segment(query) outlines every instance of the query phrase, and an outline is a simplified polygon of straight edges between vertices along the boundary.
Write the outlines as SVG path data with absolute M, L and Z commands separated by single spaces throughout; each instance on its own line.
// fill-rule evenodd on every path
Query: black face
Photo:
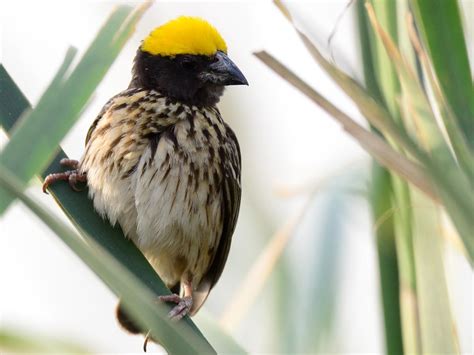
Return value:
M 144 52 L 139 49 L 135 59 L 131 87 L 140 87 L 157 90 L 172 98 L 190 105 L 203 106 L 214 106 L 219 100 L 226 85 L 248 85 L 246 79 L 234 63 L 229 59 L 225 53 L 219 51 L 213 57 L 198 55 L 178 55 L 171 57 L 154 55 Z

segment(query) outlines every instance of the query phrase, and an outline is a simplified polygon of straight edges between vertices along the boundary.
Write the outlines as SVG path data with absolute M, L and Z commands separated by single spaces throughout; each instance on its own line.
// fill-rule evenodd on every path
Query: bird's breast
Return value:
M 119 222 L 127 236 L 132 239 L 147 257 L 163 279 L 170 285 L 178 281 L 184 272 L 191 272 L 197 279 L 205 273 L 216 252 L 223 228 L 223 183 L 230 172 L 238 182 L 238 164 L 228 163 L 235 160 L 235 146 L 229 138 L 226 127 L 216 108 L 199 108 L 172 102 L 157 93 L 129 90 L 111 101 L 102 115 L 94 122 L 81 164 L 82 171 L 87 173 L 89 190 L 96 209 L 113 223 Z M 231 169 L 235 165 L 237 170 Z
M 214 111 L 209 110 L 200 111 L 196 110 L 160 134 L 144 153 L 132 179 L 132 185 L 135 191 L 135 203 L 138 211 L 137 224 L 138 237 L 137 244 L 150 257 L 156 259 L 157 267 L 165 275 L 164 269 L 175 269 L 176 260 L 182 260 L 194 275 L 204 274 L 216 250 L 222 230 L 222 186 L 223 172 L 222 165 L 225 154 L 223 138 L 225 137 L 225 127 Z

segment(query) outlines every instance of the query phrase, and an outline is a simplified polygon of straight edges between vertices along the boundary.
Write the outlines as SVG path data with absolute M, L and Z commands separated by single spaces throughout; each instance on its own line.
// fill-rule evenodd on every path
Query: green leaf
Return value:
M 128 6 L 119 6 L 112 14 L 84 55 L 73 71 L 68 76 L 67 73 L 76 52 L 75 49 L 70 48 L 60 69 L 35 108 L 23 116 L 12 132 L 12 137 L 0 154 L 0 163 L 15 172 L 22 182 L 27 182 L 37 173 L 46 167 L 55 155 L 59 143 L 79 117 L 86 104 L 125 43 L 145 7 L 139 7 L 136 12 L 132 14 L 132 8 Z M 0 214 L 4 212 L 12 200 L 12 196 L 5 193 L 4 189 L 0 189 Z
M 0 124 L 5 131 L 10 131 L 17 121 L 20 116 L 26 110 L 30 108 L 30 105 L 28 101 L 21 91 L 19 91 L 16 85 L 1 63 L 0 66 Z
M 357 0 L 357 20 L 360 43 L 360 54 L 362 59 L 365 87 L 368 92 L 372 95 L 377 102 L 381 103 L 383 99 L 382 93 L 376 77 L 375 68 L 376 62 L 373 53 L 374 49 L 373 38 L 371 30 L 368 23 L 368 20 L 363 1 L 361 0 Z
M 413 190 L 412 194 L 413 214 L 413 234 L 416 270 L 416 278 L 421 339 L 423 353 L 428 354 L 438 353 L 443 354 L 454 354 L 459 353 L 459 345 L 453 319 L 451 313 L 443 260 L 443 239 L 441 235 L 442 221 L 439 207 L 423 195 Z
M 458 1 L 434 0 L 411 0 L 410 3 L 415 15 L 417 27 L 421 31 L 423 43 L 427 49 L 444 95 L 457 120 L 456 124 L 460 127 L 465 136 L 465 141 L 470 144 L 471 152 L 474 152 L 474 90 L 464 34 Z
M 429 178 L 418 164 L 409 159 L 397 152 L 391 147 L 379 136 L 368 131 L 360 125 L 352 118 L 339 109 L 322 95 L 310 86 L 276 59 L 266 52 L 263 51 L 254 53 L 265 64 L 328 113 L 335 119 L 342 124 L 343 128 L 370 154 L 382 165 L 392 170 L 405 179 L 409 181 L 435 200 L 437 199 L 437 195 L 430 182 Z M 370 100 L 370 106 L 375 108 L 379 113 L 384 111 L 375 101 L 366 94 L 364 100 Z
M 393 142 L 399 147 L 408 152 L 417 159 L 421 161 L 424 156 L 423 152 L 407 133 L 402 125 L 398 125 L 385 107 L 379 103 L 380 95 L 383 95 L 382 89 L 378 83 L 379 92 L 376 98 L 372 97 L 361 85 L 331 62 L 325 58 L 309 38 L 301 31 L 297 27 L 288 11 L 280 0 L 274 0 L 275 3 L 292 25 L 310 54 L 313 58 L 322 68 L 340 87 L 354 102 L 370 124 L 382 132 L 388 141 Z M 371 50 L 375 52 L 374 46 L 371 46 Z M 435 198 L 435 193 L 430 195 Z M 429 193 L 422 188 L 423 192 Z M 394 88 L 397 85 L 393 84 Z M 373 60 L 375 66 L 375 60 Z
M 398 355 L 404 353 L 401 321 L 400 290 L 398 256 L 396 248 L 394 222 L 393 213 L 394 213 L 392 180 L 389 171 L 375 162 L 372 166 L 372 174 L 370 190 L 370 200 L 373 216 L 379 267 L 379 272 L 384 323 L 386 350 L 387 355 Z M 377 102 L 382 103 L 383 99 L 376 76 L 374 46 L 374 37 L 369 24 L 363 1 L 357 0 L 357 7 L 358 25 L 365 84 L 367 90 Z
M 425 146 L 431 155 L 419 154 L 419 158 L 426 168 L 432 181 L 436 184 L 439 195 L 458 231 L 470 256 L 470 262 L 474 263 L 474 239 L 471 234 L 474 227 L 470 213 L 474 206 L 474 187 L 469 181 L 469 174 L 465 174 L 460 168 L 442 138 L 435 123 L 435 118 L 428 100 L 419 83 L 391 39 L 378 23 L 371 7 L 367 5 L 369 17 L 375 30 L 380 37 L 389 56 L 392 60 L 397 71 L 404 91 L 409 101 L 409 115 L 418 127 L 420 146 Z M 474 164 L 471 157 L 470 164 Z
M 384 98 L 384 105 L 395 119 L 397 123 L 400 123 L 400 115 L 399 108 L 397 104 L 396 95 L 400 94 L 400 84 L 393 65 L 383 47 L 382 42 L 371 33 L 372 37 L 371 50 L 372 48 L 372 58 L 375 70 L 373 74 L 377 77 L 377 81 Z M 392 36 L 397 36 L 397 0 L 373 1 L 371 1 L 380 20 Z
M 414 354 L 419 353 L 421 349 L 421 343 L 419 330 L 418 309 L 417 303 L 416 274 L 414 254 L 412 224 L 413 217 L 412 212 L 413 207 L 411 202 L 410 191 L 408 184 L 397 177 L 392 175 L 391 179 L 393 191 L 392 204 L 393 202 L 394 220 L 395 242 L 398 258 L 400 290 L 400 305 L 402 329 L 404 349 L 405 353 Z
M 469 178 L 472 187 L 474 187 L 474 153 L 471 149 L 466 139 L 473 140 L 474 136 L 469 138 L 469 132 L 463 132 L 462 128 L 459 124 L 459 121 L 446 99 L 446 95 L 442 91 L 439 81 L 433 68 L 433 64 L 431 59 L 424 49 L 420 41 L 417 30 L 412 20 L 412 15 L 407 22 L 408 34 L 413 45 L 416 51 L 420 66 L 426 79 L 425 84 L 433 94 L 432 105 L 437 108 L 443 121 L 444 127 L 449 138 L 449 142 L 455 154 L 460 167 Z M 474 102 L 474 95 L 471 100 Z
M 439 226 L 436 222 L 439 218 L 433 203 L 415 189 L 409 190 L 406 184 L 393 177 L 394 222 L 396 235 L 396 251 L 399 256 L 398 261 L 401 295 L 401 312 L 404 346 L 406 352 L 415 353 L 456 353 L 456 336 L 451 329 L 452 321 L 442 262 Z M 418 79 L 412 71 L 404 53 L 403 58 L 394 42 L 394 33 L 401 33 L 401 41 L 407 43 L 409 30 L 405 31 L 401 28 L 397 31 L 386 22 L 386 17 L 376 11 L 388 3 L 384 2 L 375 2 L 379 6 L 368 7 L 370 17 L 379 42 L 385 49 L 384 57 L 392 63 L 402 84 L 401 92 L 392 92 L 390 96 L 406 123 L 414 122 L 408 127 L 414 130 L 413 123 L 417 126 L 416 132 L 422 144 L 432 151 L 435 159 L 439 159 L 440 145 L 444 150 L 443 155 L 449 155 L 448 149 L 435 124 L 435 118 L 425 93 Z M 387 76 L 394 74 L 381 71 L 378 75 L 378 80 L 383 82 Z M 375 197 L 375 201 L 385 200 L 388 194 L 378 190 L 379 195 Z M 398 1 L 399 8 L 403 9 L 405 1 Z M 387 340 L 390 341 L 394 334 L 387 333 Z M 409 54 L 413 54 L 412 48 L 405 48 Z M 389 255 L 385 255 L 385 262 L 390 260 Z M 364 15 L 364 21 L 368 24 L 368 19 Z M 375 20 L 374 10 L 378 14 Z M 381 275 L 385 271 L 381 267 Z M 402 21 L 401 26 L 407 26 Z
M 405 56 L 401 54 L 390 34 L 383 28 L 383 24 L 375 16 L 374 10 L 368 5 L 368 12 L 370 20 L 379 40 L 395 69 L 402 86 L 402 91 L 398 90 L 392 94 L 391 101 L 398 103 L 398 96 L 402 96 L 400 105 L 405 116 L 404 121 L 411 123 L 411 128 L 421 144 L 419 144 L 432 154 L 432 159 L 441 160 L 445 163 L 451 165 L 453 169 L 457 169 L 457 165 L 454 158 L 451 154 L 448 146 L 443 137 L 438 125 L 431 105 L 425 91 Z M 470 156 L 467 164 L 474 165 L 474 159 Z M 384 77 L 381 78 L 383 83 Z
M 402 331 L 401 316 L 399 270 L 398 253 L 396 247 L 396 240 L 394 222 L 394 207 L 392 199 L 394 195 L 390 173 L 379 165 L 374 163 L 372 169 L 371 192 L 370 197 L 375 223 L 376 242 L 378 255 L 380 281 L 384 321 L 385 331 L 386 350 L 388 355 L 396 355 L 404 353 Z
M 394 189 L 396 244 L 399 261 L 401 292 L 401 310 L 405 351 L 412 353 L 432 353 L 436 352 L 447 353 L 455 353 L 459 351 L 450 311 L 449 298 L 445 279 L 441 246 L 439 212 L 433 203 L 415 189 L 409 190 L 405 184 L 394 177 Z M 431 152 L 432 161 L 440 162 L 442 158 L 447 159 L 451 158 L 449 170 L 458 168 L 451 156 L 448 148 L 436 124 L 436 120 L 429 101 L 419 79 L 421 75 L 416 76 L 406 58 L 406 53 L 402 54 L 394 43 L 394 29 L 384 22 L 385 18 L 376 11 L 386 3 L 377 2 L 378 6 L 373 9 L 368 6 L 369 16 L 378 38 L 385 48 L 387 58 L 392 62 L 401 83 L 401 93 L 392 92 L 392 101 L 400 104 L 404 122 L 413 122 L 410 128 L 415 130 L 421 144 Z M 405 31 L 399 30 L 405 37 L 400 40 L 407 42 L 410 29 Z M 386 73 L 381 72 L 378 79 L 383 81 Z M 409 55 L 414 52 L 408 47 Z M 377 19 L 375 19 L 374 9 L 377 14 Z M 399 5 L 405 3 L 400 0 Z M 404 22 L 401 26 L 408 26 Z M 422 63 L 424 58 L 419 58 Z
M 381 142 L 366 132 L 359 131 L 362 127 L 354 125 L 351 119 L 275 59 L 262 51 L 256 55 L 282 77 L 296 87 L 324 109 L 337 120 L 342 123 L 345 129 L 376 159 L 383 165 L 389 168 L 417 187 L 435 200 L 443 203 L 463 241 L 469 256 L 469 261 L 474 264 L 474 238 L 471 233 L 474 228 L 474 221 L 470 216 L 474 206 L 474 189 L 463 172 L 457 167 L 457 163 L 448 155 L 429 154 L 421 148 L 424 142 L 417 142 L 409 135 L 402 125 L 397 125 L 386 109 L 379 104 L 363 87 L 325 58 L 307 36 L 296 28 L 289 13 L 280 0 L 274 0 L 282 12 L 293 25 L 311 55 L 315 60 L 353 101 L 368 121 L 383 133 L 387 140 L 401 149 L 422 164 L 421 173 L 418 166 L 412 166 L 413 162 L 400 154 L 396 157 L 396 153 L 385 146 L 385 142 Z M 386 161 L 389 156 L 393 157 L 394 161 Z M 424 182 L 418 179 L 424 176 Z M 406 168 L 411 169 L 408 175 Z M 404 165 L 403 169 L 400 164 Z

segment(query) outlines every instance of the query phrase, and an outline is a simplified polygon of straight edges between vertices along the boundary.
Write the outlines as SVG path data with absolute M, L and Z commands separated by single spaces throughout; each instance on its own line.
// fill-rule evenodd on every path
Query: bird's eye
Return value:
M 196 68 L 196 62 L 190 59 L 186 59 L 182 61 L 181 62 L 182 69 L 183 68 L 188 70 L 192 70 Z

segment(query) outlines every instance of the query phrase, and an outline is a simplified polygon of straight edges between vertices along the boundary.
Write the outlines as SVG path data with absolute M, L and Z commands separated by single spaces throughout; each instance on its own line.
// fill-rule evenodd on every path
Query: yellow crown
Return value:
M 227 48 L 226 43 L 217 30 L 210 24 L 202 18 L 181 16 L 161 26 L 154 29 L 144 40 L 141 46 L 142 51 L 155 55 L 172 56 L 182 54 L 203 55 L 210 56 L 215 54 L 218 50 L 227 53 Z

